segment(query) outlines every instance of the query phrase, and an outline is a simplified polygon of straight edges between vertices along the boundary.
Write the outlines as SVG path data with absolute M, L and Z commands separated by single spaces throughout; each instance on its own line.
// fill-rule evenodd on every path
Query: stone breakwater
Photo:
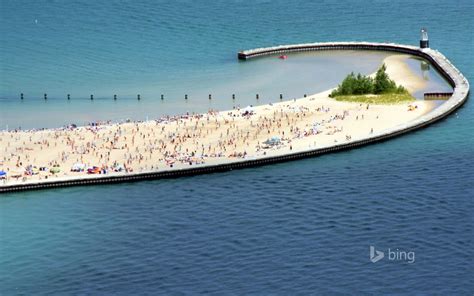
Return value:
M 111 175 L 87 175 L 62 177 L 0 184 L 0 192 L 5 192 L 79 185 L 135 181 L 148 179 L 167 178 L 231 170 L 292 160 L 319 155 L 325 153 L 349 149 L 391 138 L 428 125 L 448 115 L 464 103 L 469 93 L 469 83 L 462 74 L 442 54 L 435 50 L 395 44 L 356 42 L 337 42 L 335 43 L 316 43 L 281 46 L 243 51 L 238 54 L 239 59 L 248 59 L 266 55 L 300 51 L 335 50 L 380 50 L 404 53 L 418 56 L 429 61 L 446 78 L 453 88 L 453 94 L 445 103 L 428 113 L 401 124 L 356 138 L 347 140 L 341 143 L 337 142 L 319 147 L 310 147 L 302 149 L 288 149 L 268 154 L 247 157 L 242 159 L 218 159 L 210 163 L 198 164 L 188 167 L 172 167 L 153 171 L 125 173 L 119 173 Z

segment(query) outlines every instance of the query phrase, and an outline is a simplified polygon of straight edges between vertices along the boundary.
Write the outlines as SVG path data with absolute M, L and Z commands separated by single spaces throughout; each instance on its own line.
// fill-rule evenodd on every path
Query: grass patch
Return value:
M 343 101 L 363 103 L 370 104 L 398 104 L 403 103 L 410 102 L 416 99 L 408 93 L 387 93 L 389 94 L 369 95 L 349 95 L 335 96 L 334 99 L 338 101 Z
M 414 101 L 415 99 L 404 87 L 395 83 L 395 81 L 391 80 L 386 72 L 386 67 L 384 63 L 381 68 L 378 69 L 374 78 L 358 74 L 350 73 L 337 88 L 333 90 L 329 96 L 338 101 L 345 101 L 372 104 L 396 104 Z

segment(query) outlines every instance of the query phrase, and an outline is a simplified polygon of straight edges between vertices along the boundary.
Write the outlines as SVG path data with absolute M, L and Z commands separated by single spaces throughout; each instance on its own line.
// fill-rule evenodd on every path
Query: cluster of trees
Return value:
M 389 94 L 391 93 L 406 94 L 409 92 L 402 86 L 397 86 L 395 82 L 391 80 L 386 72 L 386 67 L 384 63 L 381 68 L 377 72 L 375 78 L 373 78 L 359 74 L 355 75 L 354 73 L 349 74 L 337 88 L 332 92 L 330 96 L 333 97 L 347 95 L 354 95 L 377 94 Z

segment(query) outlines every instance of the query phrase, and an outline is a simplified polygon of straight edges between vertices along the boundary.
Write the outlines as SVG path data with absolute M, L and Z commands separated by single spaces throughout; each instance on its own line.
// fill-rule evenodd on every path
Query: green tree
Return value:
M 386 72 L 386 66 L 384 63 L 381 68 L 379 68 L 374 79 L 368 76 L 360 75 L 362 74 L 355 75 L 353 72 L 348 75 L 336 89 L 332 91 L 330 95 L 331 97 L 347 95 L 382 94 L 397 93 L 407 93 L 407 90 L 402 86 L 397 86 L 395 82 L 391 80 Z

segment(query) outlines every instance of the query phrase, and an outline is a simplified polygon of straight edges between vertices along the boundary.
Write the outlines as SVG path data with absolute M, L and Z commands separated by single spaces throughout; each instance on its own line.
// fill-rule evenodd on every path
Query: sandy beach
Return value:
M 216 164 L 270 156 L 326 147 L 367 137 L 408 122 L 432 110 L 433 106 L 430 102 L 420 101 L 391 105 L 371 105 L 336 101 L 328 97 L 331 89 L 305 98 L 254 107 L 238 108 L 219 112 L 212 110 L 205 114 L 186 114 L 178 116 L 171 116 L 144 122 L 130 122 L 118 124 L 99 123 L 88 126 L 29 131 L 0 131 L 0 169 L 7 173 L 0 185 L 82 177 L 96 177 L 141 172 L 188 168 L 194 166 Z M 425 81 L 410 70 L 404 61 L 410 56 L 398 54 L 385 58 L 387 72 L 391 78 L 412 92 L 424 87 Z

